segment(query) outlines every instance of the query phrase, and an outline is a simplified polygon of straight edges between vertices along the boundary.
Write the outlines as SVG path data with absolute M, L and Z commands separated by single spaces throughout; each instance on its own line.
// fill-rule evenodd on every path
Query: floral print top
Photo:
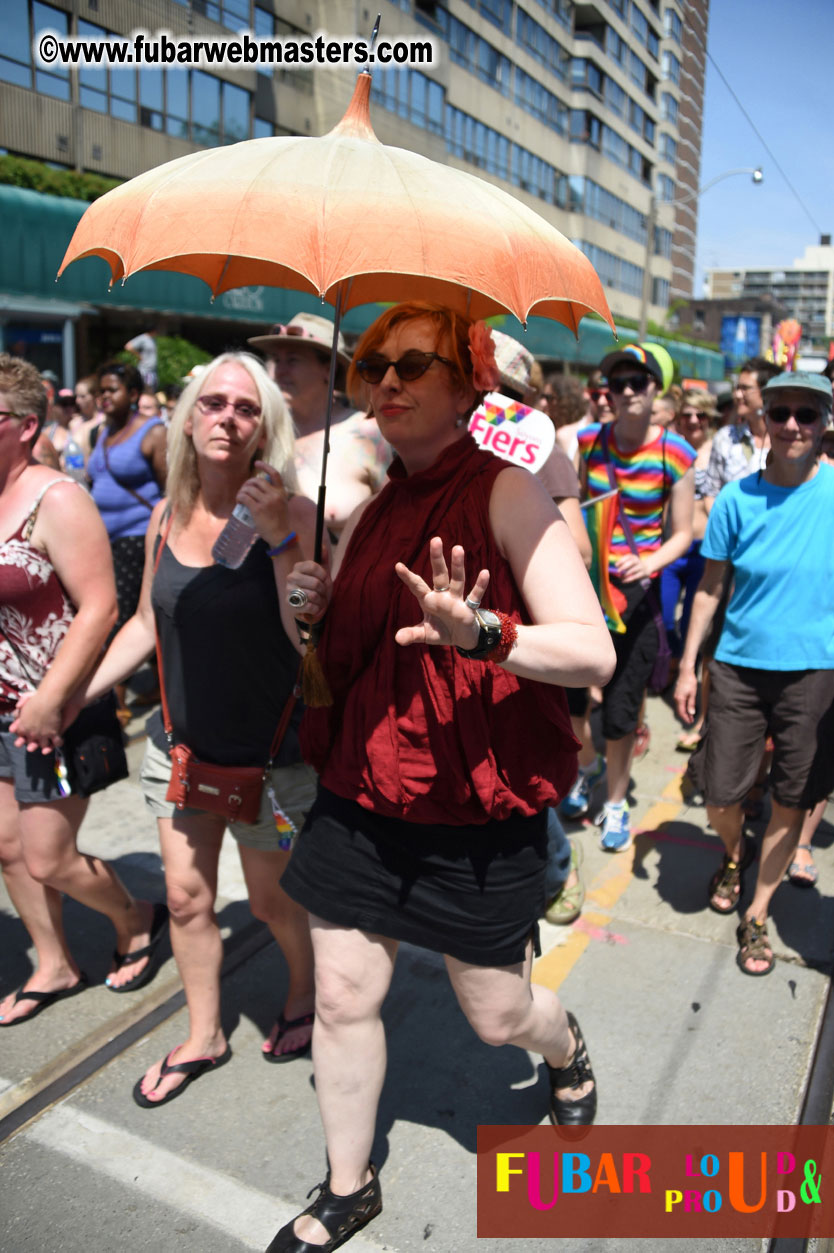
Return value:
M 76 611 L 47 556 L 29 542 L 43 495 L 54 483 L 68 481 L 62 478 L 48 483 L 40 493 L 28 515 L 15 534 L 0 544 L 0 718 L 13 714 L 20 695 L 32 693 L 40 684 L 71 624 Z

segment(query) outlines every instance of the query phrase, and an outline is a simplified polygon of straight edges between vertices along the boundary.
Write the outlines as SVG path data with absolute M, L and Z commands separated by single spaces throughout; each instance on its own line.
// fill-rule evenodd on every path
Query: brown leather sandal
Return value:
M 772 971 L 776 960 L 769 941 L 765 922 L 759 922 L 754 918 L 744 920 L 739 924 L 736 934 L 739 950 L 736 956 L 737 964 L 742 972 L 752 977 L 764 976 Z M 751 970 L 746 963 L 752 960 L 760 960 L 768 963 L 763 970 Z
M 711 878 L 709 885 L 708 906 L 712 911 L 722 915 L 732 914 L 737 908 L 743 889 L 744 873 L 755 858 L 755 841 L 745 833 L 742 837 L 742 857 L 737 863 L 725 853 L 720 867 Z M 714 902 L 715 897 L 728 903 L 726 908 L 717 906 Z

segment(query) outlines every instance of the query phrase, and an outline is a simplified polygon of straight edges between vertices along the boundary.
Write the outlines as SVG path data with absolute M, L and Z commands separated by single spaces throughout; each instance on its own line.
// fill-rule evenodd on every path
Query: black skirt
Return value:
M 334 924 L 414 944 L 482 967 L 510 966 L 523 961 L 530 938 L 538 955 L 538 919 L 545 908 L 546 831 L 547 811 L 532 817 L 517 816 L 476 826 L 420 825 L 377 815 L 320 787 L 281 883 L 289 895 L 311 913 Z

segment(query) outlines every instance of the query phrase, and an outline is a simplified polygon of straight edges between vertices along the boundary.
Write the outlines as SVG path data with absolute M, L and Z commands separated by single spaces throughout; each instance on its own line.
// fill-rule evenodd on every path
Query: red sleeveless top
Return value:
M 469 434 L 444 451 L 428 470 L 408 477 L 398 457 L 389 469 L 389 483 L 366 508 L 351 539 L 335 584 L 318 651 L 334 700 L 332 707 L 306 710 L 302 730 L 302 749 L 327 789 L 374 812 L 414 823 L 479 824 L 519 813 L 528 817 L 559 801 L 575 779 L 577 742 L 572 733 L 563 689 L 519 677 L 492 663 L 463 659 L 453 647 L 399 646 L 393 636 L 400 627 L 421 621 L 420 606 L 393 570 L 399 560 L 430 582 L 429 539 L 441 536 L 447 554 L 454 543 L 464 545 L 468 586 L 482 567 L 492 575 L 486 603 L 522 623 L 530 620 L 508 563 L 500 554 L 489 525 L 489 502 L 493 484 L 508 463 L 481 449 Z

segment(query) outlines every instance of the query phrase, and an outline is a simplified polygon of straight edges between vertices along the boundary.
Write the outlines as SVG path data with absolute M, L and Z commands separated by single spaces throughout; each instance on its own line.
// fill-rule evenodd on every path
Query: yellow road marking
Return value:
M 626 854 L 616 855 L 595 877 L 586 893 L 586 904 L 581 917 L 586 927 L 604 929 L 610 924 L 612 910 L 632 880 L 635 851 L 633 847 Z M 591 937 L 585 929 L 573 928 L 565 942 L 545 953 L 534 964 L 531 980 L 556 992 L 590 943 Z M 681 773 L 673 778 L 661 793 L 662 799 L 650 807 L 640 822 L 637 832 L 652 831 L 677 817 L 684 804 Z

